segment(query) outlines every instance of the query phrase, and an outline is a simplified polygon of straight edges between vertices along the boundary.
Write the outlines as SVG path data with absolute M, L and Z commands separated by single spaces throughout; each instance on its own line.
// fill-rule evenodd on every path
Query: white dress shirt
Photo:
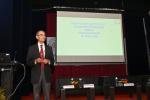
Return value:
M 45 44 L 43 44 L 45 43 L 41 44 L 38 42 L 39 53 L 41 50 L 41 46 L 42 44 L 44 55 L 45 58 Z

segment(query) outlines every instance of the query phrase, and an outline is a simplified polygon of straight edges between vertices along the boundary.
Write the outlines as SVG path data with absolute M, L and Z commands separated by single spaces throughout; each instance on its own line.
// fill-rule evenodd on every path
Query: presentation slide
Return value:
M 56 57 L 56 61 L 59 62 L 125 62 L 124 47 L 123 39 L 122 20 L 122 15 L 117 13 L 103 13 L 83 12 L 78 12 L 62 11 L 58 11 L 57 14 L 57 36 Z

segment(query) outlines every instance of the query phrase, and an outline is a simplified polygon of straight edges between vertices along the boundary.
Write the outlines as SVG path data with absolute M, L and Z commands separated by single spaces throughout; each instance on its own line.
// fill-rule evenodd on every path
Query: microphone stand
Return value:
M 143 23 L 145 36 L 146 47 L 147 51 L 148 64 L 149 69 L 150 71 L 150 49 L 148 41 L 148 37 L 147 34 L 145 21 L 144 16 L 143 18 Z

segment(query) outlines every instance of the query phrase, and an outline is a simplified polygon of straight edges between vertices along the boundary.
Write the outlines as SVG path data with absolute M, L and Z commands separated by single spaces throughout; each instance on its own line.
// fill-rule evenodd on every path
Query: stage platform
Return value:
M 115 96 L 115 100 L 138 100 L 136 94 L 133 94 L 133 96 L 130 96 L 126 93 L 117 93 Z M 67 95 L 67 96 L 66 100 L 87 100 L 87 97 L 84 95 Z M 21 100 L 33 100 L 33 95 L 31 94 L 27 96 L 23 96 L 22 95 Z M 95 100 L 111 100 L 108 98 L 109 99 L 104 99 L 104 95 L 102 94 L 98 95 L 95 96 Z M 148 100 L 146 94 L 144 93 L 142 93 L 142 97 L 141 100 Z M 55 100 L 55 96 L 53 92 L 51 95 L 51 99 L 49 100 Z M 41 100 L 44 100 L 44 98 L 45 97 L 41 96 Z M 59 100 L 61 100 L 60 96 L 58 99 Z

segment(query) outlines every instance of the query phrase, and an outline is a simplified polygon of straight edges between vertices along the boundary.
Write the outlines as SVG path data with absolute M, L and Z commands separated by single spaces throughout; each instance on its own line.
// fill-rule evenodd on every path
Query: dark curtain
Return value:
M 150 70 L 148 68 L 147 51 L 145 37 L 143 21 L 143 17 L 144 19 L 146 15 L 144 14 L 147 12 L 141 11 L 127 11 L 126 13 L 125 11 L 124 20 L 124 25 L 126 41 L 127 49 L 128 68 L 128 71 L 129 75 L 142 75 L 149 74 Z
M 32 14 L 31 5 L 25 0 L 12 0 L 14 1 L 13 4 L 14 5 L 13 10 L 13 34 L 11 38 L 12 38 L 12 43 L 13 48 L 12 49 L 13 53 L 12 56 L 15 55 L 16 55 L 16 57 L 15 59 L 19 62 L 24 64 L 26 69 L 26 75 L 24 80 L 20 86 L 19 87 L 14 96 L 14 100 L 20 100 L 22 95 L 28 95 L 28 92 L 29 94 L 31 90 L 30 77 L 30 69 L 27 65 L 26 67 L 26 56 L 28 48 L 28 46 L 32 44 L 33 37 L 32 30 Z M 18 65 L 15 66 L 14 75 L 14 88 L 16 87 L 22 78 L 23 77 L 23 73 L 24 71 L 22 66 Z
M 12 39 L 13 31 L 12 33 L 13 27 L 12 29 L 13 24 L 12 26 L 13 22 L 13 0 L 1 0 L 0 5 L 0 52 L 11 52 L 12 46 Z

